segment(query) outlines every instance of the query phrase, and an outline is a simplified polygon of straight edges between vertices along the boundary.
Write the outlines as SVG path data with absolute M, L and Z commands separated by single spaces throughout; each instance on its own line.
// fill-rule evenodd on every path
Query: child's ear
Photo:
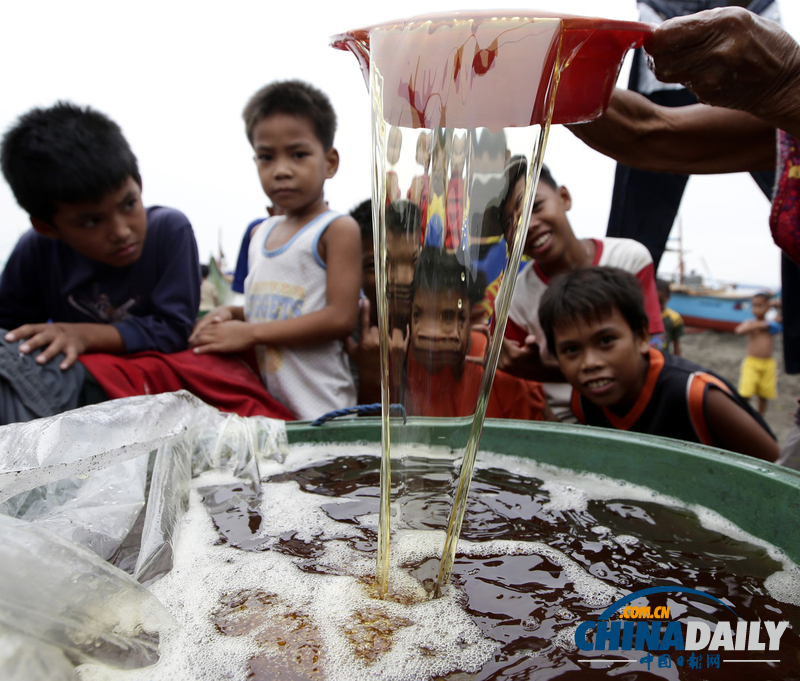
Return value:
M 650 336 L 649 332 L 647 328 L 643 328 L 640 332 L 637 341 L 637 348 L 641 355 L 646 355 L 649 353 L 650 343 Z
M 326 162 L 327 166 L 326 179 L 330 179 L 335 176 L 335 175 L 338 170 L 339 160 L 339 156 L 338 152 L 335 148 L 331 148 L 326 154 Z
M 57 239 L 59 238 L 59 234 L 56 228 L 43 220 L 31 217 L 30 219 L 33 229 L 38 233 L 48 238 Z
M 565 211 L 569 211 L 571 207 L 571 196 L 568 190 L 565 186 L 560 186 L 558 189 L 558 193 L 564 205 Z

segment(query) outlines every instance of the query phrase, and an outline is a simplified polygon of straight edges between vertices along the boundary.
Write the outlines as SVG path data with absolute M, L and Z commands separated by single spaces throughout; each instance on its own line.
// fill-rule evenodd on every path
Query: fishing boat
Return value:
M 738 324 L 752 318 L 751 299 L 756 290 L 747 291 L 735 288 L 717 289 L 701 285 L 693 286 L 678 283 L 671 285 L 671 296 L 668 306 L 680 314 L 686 326 L 732 332 Z
M 671 295 L 668 306 L 681 315 L 686 326 L 721 331 L 732 332 L 738 324 L 752 318 L 751 301 L 754 294 L 760 291 L 765 291 L 763 287 L 716 282 L 712 285 L 706 283 L 702 274 L 692 271 L 689 275 L 685 273 L 681 215 L 676 219 L 677 235 L 677 247 L 665 249 L 677 253 L 678 263 L 678 270 L 670 286 Z

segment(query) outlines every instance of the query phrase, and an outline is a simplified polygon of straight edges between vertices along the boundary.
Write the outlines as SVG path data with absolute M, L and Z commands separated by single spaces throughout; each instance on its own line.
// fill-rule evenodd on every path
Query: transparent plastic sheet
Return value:
M 45 528 L 22 520 L 0 515 L 0 532 L 2 536 L 2 559 L 0 565 L 0 623 L 19 633 L 42 640 L 61 649 L 74 662 L 97 661 L 121 668 L 145 667 L 157 661 L 159 634 L 176 625 L 172 617 L 156 598 L 130 576 L 109 564 L 90 550 L 64 538 Z
M 142 583 L 147 584 L 167 573 L 172 568 L 172 550 L 179 521 L 188 506 L 189 480 L 207 470 L 221 470 L 230 472 L 248 482 L 257 490 L 260 483 L 258 461 L 273 457 L 280 461 L 285 458 L 288 444 L 283 422 L 261 417 L 242 418 L 233 414 L 222 418 L 217 427 L 201 429 L 192 440 L 185 438 L 162 445 L 157 454 L 153 471 L 139 555 L 133 575 Z
M 74 681 L 78 678 L 72 665 L 60 649 L 24 635 L 9 630 L 0 625 L 0 677 L 5 681 Z
M 123 668 L 145 666 L 157 661 L 159 635 L 174 625 L 174 620 L 143 586 L 171 570 L 173 546 L 186 507 L 191 477 L 211 468 L 228 471 L 258 487 L 260 459 L 285 457 L 287 444 L 284 422 L 260 417 L 246 418 L 222 414 L 186 392 L 115 400 L 36 421 L 0 428 L 0 633 L 11 632 L 8 644 L 0 650 L 0 678 L 75 678 L 63 671 L 64 653 L 71 663 L 93 661 Z M 116 552 L 123 549 L 132 551 L 133 577 L 103 560 Z M 148 485 L 146 479 L 149 460 L 153 464 Z
M 0 678 L 75 678 L 71 664 L 90 661 L 127 669 L 157 662 L 159 636 L 175 624 L 171 616 L 143 586 L 171 570 L 173 545 L 188 501 L 190 477 L 212 468 L 228 471 L 258 487 L 260 459 L 285 457 L 287 444 L 284 423 L 261 417 L 246 418 L 222 414 L 186 392 L 115 400 L 35 421 L 0 428 L 0 634 Z M 130 564 L 135 560 L 134 577 L 104 561 L 124 544 L 134 552 Z M 153 462 L 149 483 L 146 479 L 148 462 Z
M 211 426 L 222 418 L 218 412 L 188 393 L 181 392 L 152 396 L 135 397 L 94 405 L 48 418 L 0 427 L 0 513 L 46 526 L 62 536 L 90 548 L 103 558 L 111 557 L 134 524 L 144 504 L 147 459 L 144 455 L 201 425 Z

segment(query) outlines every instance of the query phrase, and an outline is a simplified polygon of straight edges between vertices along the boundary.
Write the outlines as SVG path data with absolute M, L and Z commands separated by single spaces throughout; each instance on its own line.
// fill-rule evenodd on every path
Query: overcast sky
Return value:
M 134 3 L 83 0 L 4 3 L 0 37 L 0 130 L 6 130 L 21 113 L 34 106 L 48 106 L 60 99 L 93 106 L 118 121 L 140 161 L 146 205 L 167 205 L 186 212 L 194 227 L 203 260 L 217 251 L 219 234 L 229 263 L 235 259 L 246 223 L 264 213 L 267 201 L 261 189 L 240 116 L 244 103 L 253 92 L 269 81 L 296 77 L 313 83 L 329 95 L 340 119 L 336 142 L 342 159 L 339 174 L 325 185 L 330 206 L 344 212 L 370 195 L 369 97 L 354 56 L 328 47 L 331 34 L 404 16 L 458 9 L 484 9 L 493 2 L 408 0 L 401 3 L 241 0 L 222 4 L 141 0 Z M 771 242 L 767 221 L 770 206 L 748 175 L 692 177 L 681 209 L 688 267 L 714 275 L 718 280 L 773 286 L 779 285 L 779 251 Z M 558 125 L 552 130 L 545 158 L 558 181 L 568 186 L 573 195 L 572 224 L 578 236 L 602 236 L 605 232 L 613 183 L 614 163 L 587 148 Z M 533 0 L 529 8 L 630 20 L 639 19 L 634 0 Z M 0 262 L 4 261 L 19 235 L 28 228 L 27 217 L 16 205 L 6 183 L 0 181 Z M 781 5 L 784 23 L 796 38 L 800 37 L 800 4 L 794 0 Z M 675 259 L 665 256 L 661 272 L 675 268 Z M 627 83 L 627 63 L 619 83 Z

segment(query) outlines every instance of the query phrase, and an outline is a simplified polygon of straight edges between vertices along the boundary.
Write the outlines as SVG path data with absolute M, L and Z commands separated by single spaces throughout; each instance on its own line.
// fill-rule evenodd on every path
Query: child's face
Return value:
M 561 371 L 574 390 L 595 404 L 604 407 L 620 406 L 629 407 L 635 403 L 644 386 L 648 365 L 646 359 L 649 348 L 649 341 L 646 331 L 637 337 L 619 311 L 615 310 L 599 319 L 578 321 L 564 320 L 554 327 L 554 342 Z
M 253 144 L 256 164 L 263 189 L 272 202 L 287 214 L 301 212 L 323 197 L 324 181 L 334 176 L 338 168 L 338 154 L 335 149 L 325 150 L 322 143 L 316 135 L 311 121 L 305 118 L 276 112 L 258 122 L 253 131 Z
M 402 145 L 402 134 L 399 128 L 392 127 L 389 132 L 387 143 L 386 160 L 389 165 L 395 165 L 399 161 Z
M 414 296 L 411 329 L 411 347 L 416 361 L 434 375 L 449 366 L 455 369 L 463 367 L 468 350 L 470 331 L 469 324 L 470 308 L 469 301 L 461 292 L 452 290 L 435 291 L 428 289 L 418 289 Z
M 525 242 L 523 253 L 543 265 L 556 263 L 565 253 L 569 238 L 573 233 L 566 214 L 571 206 L 571 198 L 567 189 L 563 186 L 555 189 L 541 181 L 538 186 Z M 507 241 L 510 245 L 523 210 L 525 186 L 525 177 L 520 177 L 504 207 L 502 216 L 504 232 Z
M 128 178 L 117 190 L 113 190 L 99 201 L 72 204 L 57 202 L 51 225 L 36 219 L 31 220 L 36 231 L 48 237 L 59 239 L 74 250 L 95 261 L 114 267 L 123 267 L 135 263 L 141 256 L 147 229 L 147 215 L 141 199 L 141 188 L 133 178 Z
M 752 311 L 754 316 L 758 319 L 763 319 L 769 309 L 769 303 L 767 299 L 762 296 L 755 296 L 751 302 Z
M 419 251 L 419 238 L 417 234 L 398 235 L 387 231 L 386 241 L 388 264 L 387 279 L 390 310 L 395 323 L 403 327 L 408 321 L 411 313 L 412 295 L 412 288 Z

